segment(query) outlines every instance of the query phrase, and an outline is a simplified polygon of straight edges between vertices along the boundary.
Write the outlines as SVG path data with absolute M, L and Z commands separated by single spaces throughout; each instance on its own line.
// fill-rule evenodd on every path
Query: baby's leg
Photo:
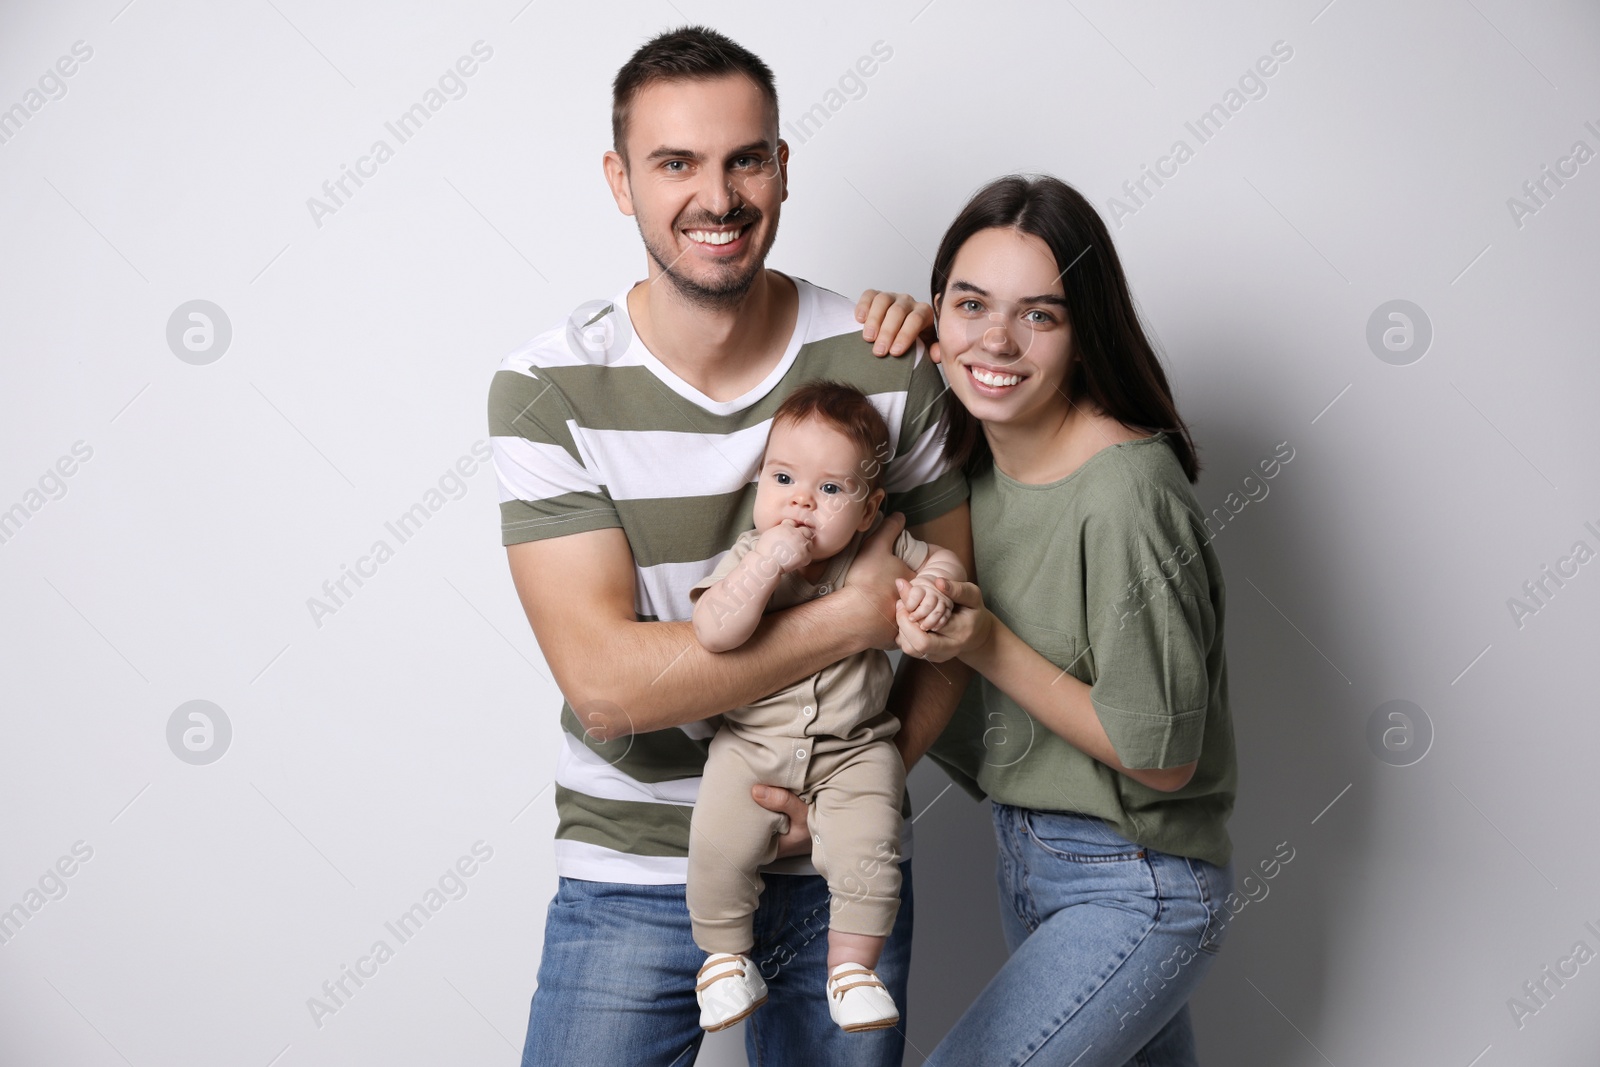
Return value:
M 757 805 L 750 795 L 757 778 L 746 755 L 751 745 L 724 727 L 713 739 L 691 820 L 686 896 L 695 942 L 707 953 L 748 954 L 753 947 L 753 920 L 763 883 L 758 867 L 775 859 L 781 816 Z
M 828 962 L 829 970 L 846 961 L 874 969 L 899 907 L 901 806 L 904 788 L 904 764 L 896 748 L 888 741 L 875 741 L 834 755 L 839 764 L 813 787 L 811 822 L 817 866 L 826 875 L 831 893 Z

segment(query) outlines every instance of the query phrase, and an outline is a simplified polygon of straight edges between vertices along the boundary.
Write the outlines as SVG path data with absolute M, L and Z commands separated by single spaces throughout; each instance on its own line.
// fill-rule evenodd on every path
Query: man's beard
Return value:
M 718 268 L 715 280 L 708 282 L 695 279 L 676 268 L 681 255 L 669 255 L 652 240 L 642 221 L 636 218 L 642 240 L 650 256 L 676 291 L 692 304 L 705 310 L 724 310 L 739 305 L 764 269 L 764 261 L 776 237 L 776 223 L 766 235 L 764 244 L 751 255 L 746 269 Z M 707 226 L 748 225 L 753 229 L 765 217 L 754 209 L 744 208 L 739 212 L 708 222 Z M 694 225 L 686 225 L 683 230 L 695 229 Z

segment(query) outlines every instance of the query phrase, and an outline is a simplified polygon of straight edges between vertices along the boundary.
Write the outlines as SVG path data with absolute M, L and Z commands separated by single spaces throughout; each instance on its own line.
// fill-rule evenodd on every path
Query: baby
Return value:
M 702 1028 L 718 1031 L 734 1024 L 766 1002 L 767 987 L 753 961 L 753 918 L 763 883 L 758 868 L 773 861 L 786 818 L 754 803 L 750 789 L 757 783 L 789 789 L 807 803 L 813 862 L 831 889 L 826 996 L 833 1021 L 849 1032 L 892 1027 L 900 1017 L 893 998 L 873 970 L 899 908 L 901 808 L 905 773 L 902 758 L 890 740 L 901 724 L 885 709 L 893 677 L 886 652 L 875 649 L 855 654 L 768 697 L 727 713 L 712 741 L 692 818 L 686 895 L 695 941 L 709 956 L 696 978 Z M 753 634 L 765 612 L 838 591 L 864 537 L 883 521 L 882 459 L 891 454 L 887 426 L 868 398 L 852 387 L 822 380 L 798 388 L 775 410 L 758 475 L 752 529 L 742 533 L 714 571 L 691 589 L 695 635 L 711 652 L 737 648 Z M 954 553 L 901 533 L 893 552 L 917 573 L 900 600 L 921 628 L 934 632 L 948 620 L 954 605 L 934 579 L 965 580 L 965 572 Z

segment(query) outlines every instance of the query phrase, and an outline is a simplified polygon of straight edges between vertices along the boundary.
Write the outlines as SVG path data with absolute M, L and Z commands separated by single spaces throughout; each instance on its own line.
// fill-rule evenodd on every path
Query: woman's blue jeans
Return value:
M 1028 1065 L 1032 1067 L 1197 1067 L 1187 1002 L 1219 953 L 1229 915 L 1222 902 L 1232 890 L 1233 869 L 1140 846 L 1120 837 L 1100 817 L 1022 808 L 993 804 L 999 857 L 997 874 L 1003 930 L 1011 956 L 928 1059 L 929 1067 Z

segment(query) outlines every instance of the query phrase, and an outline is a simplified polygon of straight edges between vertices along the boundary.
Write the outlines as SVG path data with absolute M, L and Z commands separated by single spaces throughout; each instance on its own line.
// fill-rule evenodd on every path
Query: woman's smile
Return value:
M 979 395 L 994 398 L 1009 396 L 1029 375 L 1017 372 L 1015 368 L 999 368 L 991 365 L 964 361 L 962 365 L 971 386 Z

